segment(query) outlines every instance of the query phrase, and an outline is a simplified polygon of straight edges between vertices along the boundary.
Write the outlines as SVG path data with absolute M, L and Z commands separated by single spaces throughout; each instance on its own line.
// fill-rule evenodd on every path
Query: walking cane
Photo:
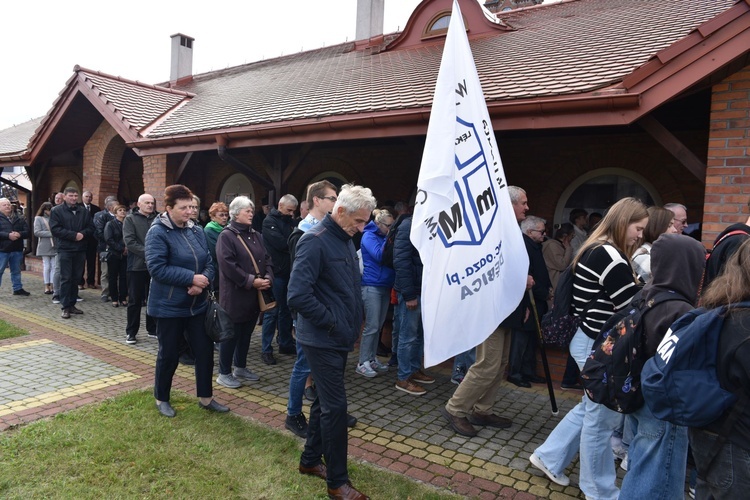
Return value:
M 534 297 L 531 288 L 528 292 L 537 329 L 538 336 L 540 343 L 540 351 L 548 389 L 552 413 L 553 417 L 558 415 L 558 411 L 548 363 L 546 353 L 545 342 L 542 333 Z

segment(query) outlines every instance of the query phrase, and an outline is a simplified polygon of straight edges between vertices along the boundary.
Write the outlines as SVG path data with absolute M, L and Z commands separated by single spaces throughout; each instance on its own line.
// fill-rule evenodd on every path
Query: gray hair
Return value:
M 349 214 L 365 209 L 370 213 L 375 209 L 377 202 L 370 189 L 365 187 L 352 184 L 345 184 L 341 189 L 336 202 L 332 211 L 335 213 L 339 207 L 343 207 Z
M 108 211 L 112 211 L 113 208 L 119 204 L 118 200 L 114 197 L 107 197 L 105 201 L 105 206 Z
M 508 186 L 508 190 L 511 202 L 515 204 L 519 201 L 522 195 L 526 194 L 525 190 L 519 187 L 515 186 Z
M 278 203 L 279 208 L 282 205 L 295 207 L 295 209 L 298 205 L 298 202 L 296 198 L 291 194 L 286 194 L 281 197 Z
M 229 206 L 229 210 L 230 220 L 234 220 L 241 211 L 249 207 L 253 209 L 255 208 L 254 202 L 246 196 L 238 196 L 232 200 Z
M 536 229 L 536 226 L 540 224 L 546 226 L 546 220 L 536 216 L 531 215 L 527 215 L 526 217 L 520 224 L 521 229 L 524 234 L 527 234 L 529 230 Z
M 686 212 L 687 212 L 687 208 L 685 205 L 677 203 L 668 203 L 664 205 L 663 204 L 663 208 L 670 210 L 674 209 L 675 208 L 681 208 Z

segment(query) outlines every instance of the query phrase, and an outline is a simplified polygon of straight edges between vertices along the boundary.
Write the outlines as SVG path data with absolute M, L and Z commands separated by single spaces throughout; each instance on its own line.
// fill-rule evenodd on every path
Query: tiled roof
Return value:
M 685 36 L 696 27 L 732 6 L 736 0 L 574 0 L 566 2 L 502 13 L 501 19 L 516 30 L 472 40 L 471 45 L 487 101 L 496 101 L 580 94 L 615 84 L 661 50 Z M 197 95 L 148 134 L 150 138 L 300 119 L 316 119 L 336 115 L 378 112 L 430 106 L 442 52 L 442 44 L 374 53 L 353 50 L 354 45 L 350 43 L 196 76 L 189 84 L 179 88 Z
M 42 121 L 43 117 L 39 117 L 1 131 L 0 129 L 0 158 L 5 157 L 9 157 L 23 154 L 27 147 L 30 138 Z

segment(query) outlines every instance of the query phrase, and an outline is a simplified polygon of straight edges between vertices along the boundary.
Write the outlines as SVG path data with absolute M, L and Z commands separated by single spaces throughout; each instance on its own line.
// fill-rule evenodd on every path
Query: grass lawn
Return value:
M 134 391 L 101 403 L 0 433 L 0 498 L 26 499 L 33 498 L 121 498 L 266 499 L 327 498 L 325 482 L 318 478 L 300 475 L 297 471 L 301 447 L 299 439 L 254 423 L 233 414 L 218 415 L 199 409 L 195 398 L 173 391 L 172 402 L 178 417 L 170 419 L 159 416 L 150 391 Z M 457 498 L 448 492 L 440 491 L 389 472 L 349 460 L 349 472 L 353 484 L 374 499 L 430 499 Z
M 0 319 L 0 340 L 16 337 L 29 334 L 28 332 L 12 325 Z

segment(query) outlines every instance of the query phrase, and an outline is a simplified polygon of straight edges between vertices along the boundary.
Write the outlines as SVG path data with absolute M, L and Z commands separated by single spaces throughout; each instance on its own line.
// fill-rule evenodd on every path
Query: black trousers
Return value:
M 195 356 L 195 368 L 197 396 L 208 398 L 212 396 L 212 381 L 214 361 L 213 354 L 213 343 L 205 331 L 205 313 L 194 316 L 175 318 L 157 318 L 157 332 L 159 344 L 159 349 L 156 361 L 155 376 L 155 398 L 159 401 L 169 401 L 173 377 L 178 365 L 181 342 L 186 339 Z
M 84 251 L 76 252 L 62 252 L 58 251 L 57 258 L 60 265 L 60 294 L 61 308 L 66 309 L 76 305 L 78 294 L 78 285 L 83 272 L 86 255 Z
M 80 285 L 88 284 L 92 288 L 96 283 L 96 268 L 99 255 L 97 251 L 97 244 L 94 240 L 93 245 L 90 241 L 86 249 L 85 270 L 82 270 Z
M 252 333 L 257 322 L 257 314 L 251 320 L 246 322 L 234 323 L 235 336 L 231 339 L 219 344 L 219 374 L 231 374 L 232 365 L 239 368 L 246 368 L 247 363 L 247 359 Z
M 140 324 L 140 318 L 143 300 L 147 300 L 150 286 L 150 276 L 148 271 L 130 271 L 127 273 L 128 279 L 128 299 L 126 333 L 129 336 L 136 336 L 139 330 Z M 146 313 L 146 328 L 148 333 L 156 334 L 156 322 L 154 318 Z
M 127 266 L 127 262 L 126 258 L 111 256 L 107 261 L 108 272 L 109 292 L 110 297 L 113 302 L 117 302 L 124 301 L 127 296 L 128 291 L 127 280 L 127 274 L 126 270 Z
M 347 466 L 348 437 L 347 420 L 347 403 L 344 382 L 344 376 L 348 352 L 302 345 L 302 349 L 306 355 L 317 390 L 317 396 L 311 407 L 308 431 L 304 449 L 300 461 L 303 466 L 310 467 L 321 463 L 321 457 L 324 457 L 327 469 L 327 486 L 332 489 L 338 488 L 349 480 Z
M 509 377 L 518 378 L 528 378 L 536 375 L 536 354 L 537 336 L 535 332 L 531 332 L 513 329 L 511 335 L 511 345 L 509 357 Z

